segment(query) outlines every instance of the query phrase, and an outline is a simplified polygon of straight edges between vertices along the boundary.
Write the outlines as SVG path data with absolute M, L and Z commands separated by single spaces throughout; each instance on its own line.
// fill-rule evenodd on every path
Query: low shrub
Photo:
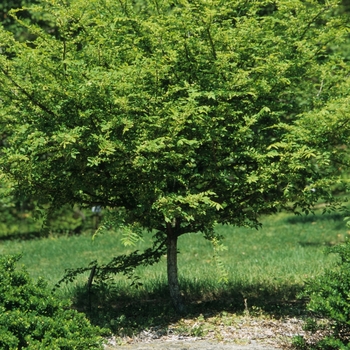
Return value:
M 20 257 L 21 256 L 0 256 L 0 349 L 14 350 L 19 349 L 30 349 L 71 350 L 101 349 L 104 331 L 90 324 L 83 314 L 71 309 L 69 301 L 63 300 L 54 295 L 48 288 L 44 280 L 33 281 L 26 270 L 16 264 Z
M 327 333 L 329 334 L 312 345 L 309 345 L 301 339 L 296 339 L 295 345 L 299 344 L 298 348 L 319 349 L 350 349 L 350 241 L 345 243 L 328 249 L 328 253 L 338 254 L 338 258 L 336 264 L 333 268 L 326 270 L 325 273 L 307 283 L 304 292 L 299 296 L 309 298 L 307 308 L 314 316 L 314 321 L 306 323 L 306 329 L 312 333 L 320 331 L 324 331 L 324 324 L 316 321 L 324 318 L 327 322 Z

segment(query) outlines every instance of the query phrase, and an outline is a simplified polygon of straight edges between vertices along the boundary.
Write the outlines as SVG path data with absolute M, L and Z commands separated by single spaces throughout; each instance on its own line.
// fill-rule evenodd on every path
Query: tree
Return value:
M 42 13 L 55 25 L 55 32 L 49 33 L 34 23 L 27 28 L 35 38 L 31 43 L 18 43 L 9 32 L 1 30 L 0 83 L 0 122 L 8 140 L 1 150 L 0 170 L 13 180 L 17 191 L 55 207 L 68 203 L 106 206 L 126 225 L 131 225 L 138 236 L 143 230 L 154 231 L 154 246 L 141 255 L 134 253 L 128 258 L 151 263 L 157 261 L 166 249 L 169 288 L 176 310 L 183 311 L 177 272 L 177 240 L 182 234 L 201 231 L 208 240 L 215 237 L 214 227 L 217 223 L 259 227 L 259 216 L 285 208 L 308 212 L 319 198 L 332 203 L 331 187 L 339 174 L 339 161 L 347 167 L 346 148 L 350 128 L 347 115 L 349 68 L 340 55 L 329 47 L 343 44 L 347 39 L 347 18 L 338 11 L 337 1 L 331 0 L 326 2 L 290 0 L 266 1 L 187 1 L 149 0 L 139 1 L 80 0 L 64 1 L 47 0 L 30 10 Z

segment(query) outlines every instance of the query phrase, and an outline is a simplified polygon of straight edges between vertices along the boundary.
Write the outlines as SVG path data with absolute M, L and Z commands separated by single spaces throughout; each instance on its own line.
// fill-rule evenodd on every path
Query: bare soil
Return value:
M 142 344 L 132 344 L 107 348 L 108 349 L 133 350 L 275 350 L 276 348 L 262 346 L 257 344 L 240 345 L 234 344 L 213 343 L 204 340 L 200 341 L 191 341 L 169 341 L 157 342 Z
M 134 337 L 111 337 L 105 347 L 106 350 L 118 349 L 121 350 L 266 350 L 291 349 L 292 338 L 297 335 L 301 335 L 310 340 L 311 335 L 307 334 L 303 329 L 304 320 L 296 318 L 287 318 L 278 320 L 274 319 L 258 318 L 254 318 L 247 316 L 243 316 L 229 323 L 216 324 L 212 328 L 207 319 L 203 327 L 203 335 L 199 336 L 188 335 L 190 329 L 197 329 L 201 325 L 197 323 L 191 324 L 189 319 L 188 324 L 187 332 L 181 333 L 169 326 L 166 330 L 154 328 L 144 330 Z

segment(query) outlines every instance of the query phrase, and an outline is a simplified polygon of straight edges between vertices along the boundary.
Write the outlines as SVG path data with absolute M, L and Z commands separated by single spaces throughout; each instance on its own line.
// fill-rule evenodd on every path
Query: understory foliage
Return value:
M 20 256 L 0 256 L 0 348 L 12 350 L 29 349 L 45 349 L 56 350 L 61 349 L 70 350 L 102 349 L 102 330 L 91 325 L 84 315 L 70 308 L 69 302 L 61 300 L 54 296 L 43 280 L 33 281 L 25 270 L 16 266 Z
M 350 240 L 345 243 L 328 249 L 328 253 L 336 254 L 338 259 L 335 267 L 327 270 L 324 274 L 308 282 L 304 292 L 299 296 L 310 298 L 307 308 L 312 312 L 315 317 L 307 322 L 307 330 L 314 332 L 327 329 L 330 334 L 316 344 L 308 345 L 301 337 L 297 342 L 301 348 L 324 349 L 334 349 L 338 350 L 345 349 L 350 349 Z M 319 319 L 328 320 L 327 325 L 318 322 Z
M 340 172 L 349 165 L 347 146 L 350 130 L 348 113 L 350 76 L 348 63 L 338 48 L 348 44 L 349 16 L 340 10 L 338 1 L 294 0 L 261 1 L 141 0 L 134 1 L 94 0 L 44 0 L 28 9 L 31 18 L 45 18 L 50 30 L 38 21 L 22 20 L 19 10 L 11 13 L 32 39 L 25 42 L 18 41 L 11 32 L 0 28 L 0 172 L 7 177 L 13 191 L 44 205 L 50 204 L 52 209 L 65 204 L 106 207 L 122 219 L 123 226 L 131 228 L 124 242 L 132 242 L 146 230 L 155 233 L 152 260 L 162 252 L 156 248 L 166 246 L 169 286 L 173 300 L 179 305 L 180 290 L 177 275 L 177 239 L 184 234 L 198 231 L 213 242 L 216 223 L 259 227 L 259 217 L 285 208 L 308 213 L 319 198 L 333 205 L 332 188 L 339 181 Z M 141 252 L 140 263 L 145 263 Z

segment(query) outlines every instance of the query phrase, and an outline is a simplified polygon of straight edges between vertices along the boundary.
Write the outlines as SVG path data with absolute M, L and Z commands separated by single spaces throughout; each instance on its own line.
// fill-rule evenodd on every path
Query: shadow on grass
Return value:
M 207 292 L 202 295 L 197 285 L 185 280 L 183 284 L 187 311 L 186 315 L 177 315 L 173 309 L 169 296 L 168 287 L 164 284 L 160 284 L 151 293 L 141 292 L 137 293 L 119 290 L 112 286 L 105 285 L 95 286 L 88 292 L 86 287 L 77 287 L 74 299 L 74 305 L 79 311 L 84 312 L 93 324 L 110 329 L 114 334 L 132 336 L 149 327 L 166 329 L 170 324 L 174 324 L 182 318 L 211 317 L 219 316 L 224 312 L 234 313 L 238 315 L 248 313 L 253 316 L 262 315 L 268 315 L 278 318 L 306 315 L 305 301 L 297 300 L 296 296 L 302 287 L 298 285 L 282 285 L 275 287 L 260 285 L 241 286 L 227 285 L 220 289 L 216 288 L 215 292 Z
M 292 216 L 287 218 L 286 221 L 291 224 L 304 224 L 318 222 L 328 221 L 332 221 L 337 223 L 337 225 L 334 225 L 334 230 L 338 230 L 343 228 L 345 229 L 346 228 L 346 224 L 344 221 L 344 217 L 345 217 L 344 213 L 339 213 L 333 212 L 335 213 L 316 214 L 302 215 L 298 215 Z
M 43 230 L 45 229 L 35 231 L 19 232 L 12 233 L 0 235 L 0 241 L 25 241 L 30 240 L 41 239 L 46 238 L 51 236 L 55 237 L 64 236 L 72 236 L 79 235 L 87 231 L 84 226 L 79 226 L 73 229 L 59 231 L 59 230 L 52 231 L 48 230 Z
M 317 242 L 299 241 L 298 244 L 303 247 L 332 247 L 340 243 L 337 242 L 329 242 L 319 241 Z
M 49 234 L 44 233 L 40 231 L 34 231 L 32 232 L 28 232 L 20 233 L 22 232 L 7 234 L 9 235 L 1 235 L 0 237 L 0 241 L 5 241 L 26 240 L 30 240 L 44 238 L 48 236 Z

